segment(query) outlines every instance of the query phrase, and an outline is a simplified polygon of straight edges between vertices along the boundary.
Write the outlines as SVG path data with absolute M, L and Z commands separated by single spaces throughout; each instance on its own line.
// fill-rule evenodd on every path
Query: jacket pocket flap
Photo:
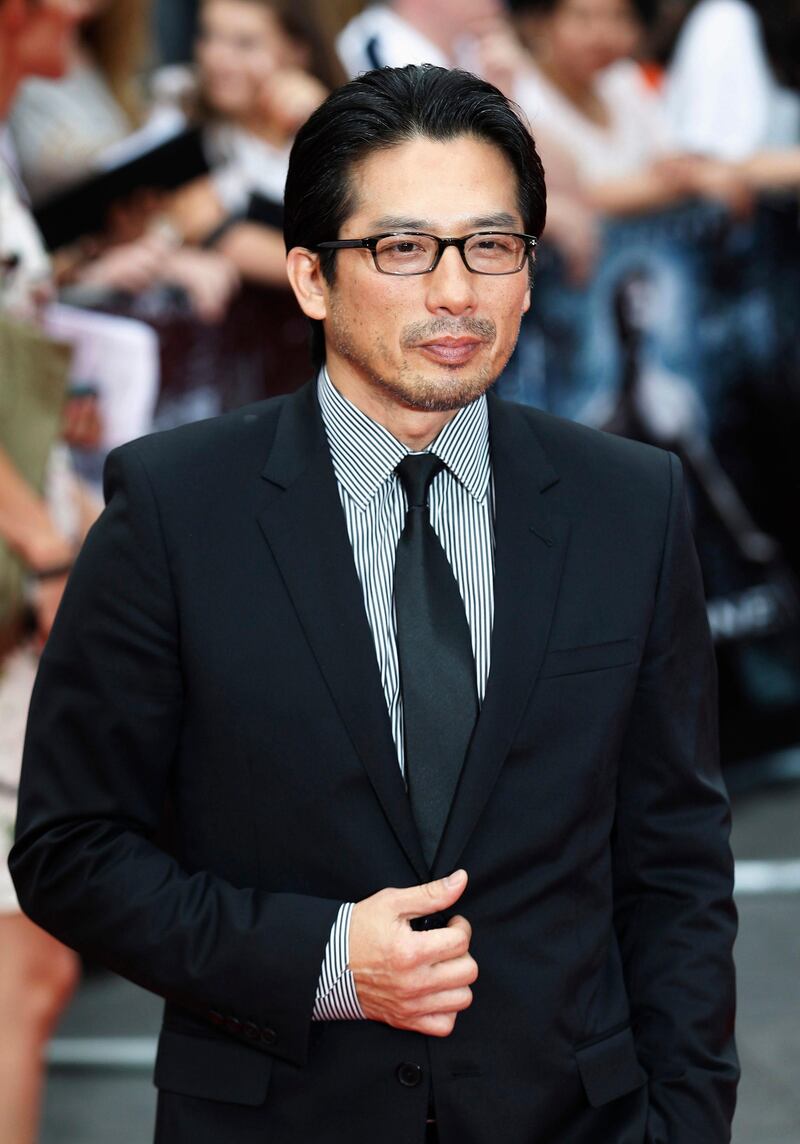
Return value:
M 544 656 L 540 677 L 548 677 L 586 672 L 625 665 L 636 661 L 638 648 L 637 641 L 632 638 L 560 650 L 552 650 Z
M 252 1106 L 262 1105 L 266 1098 L 272 1065 L 272 1057 L 233 1040 L 225 1041 L 162 1030 L 159 1040 L 154 1077 L 156 1088 L 183 1095 Z
M 632 1030 L 627 1027 L 599 1041 L 576 1050 L 576 1058 L 582 1082 L 590 1105 L 597 1108 L 642 1086 L 647 1080 L 647 1074 L 638 1062 Z

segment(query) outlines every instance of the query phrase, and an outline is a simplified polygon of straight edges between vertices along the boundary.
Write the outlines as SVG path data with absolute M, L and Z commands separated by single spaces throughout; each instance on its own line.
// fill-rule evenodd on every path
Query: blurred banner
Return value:
M 749 219 L 734 221 L 721 209 L 704 204 L 605 225 L 595 279 L 584 289 L 570 284 L 556 254 L 545 245 L 537 264 L 533 306 L 523 326 L 517 351 L 497 388 L 502 396 L 675 451 L 685 464 L 719 667 L 723 758 L 730 766 L 800 745 L 800 434 L 800 234 L 797 198 L 764 200 Z

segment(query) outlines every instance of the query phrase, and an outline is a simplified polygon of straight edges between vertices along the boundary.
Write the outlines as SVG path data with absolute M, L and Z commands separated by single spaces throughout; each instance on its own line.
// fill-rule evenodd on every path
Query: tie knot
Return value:
M 427 508 L 428 492 L 431 482 L 439 471 L 444 468 L 444 464 L 434 453 L 409 454 L 396 466 L 396 471 L 405 491 L 409 508 Z

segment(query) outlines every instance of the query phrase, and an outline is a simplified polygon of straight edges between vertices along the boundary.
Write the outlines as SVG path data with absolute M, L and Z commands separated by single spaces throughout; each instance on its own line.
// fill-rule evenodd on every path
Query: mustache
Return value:
M 405 348 L 409 348 L 421 342 L 428 341 L 437 336 L 446 336 L 457 338 L 470 335 L 484 341 L 493 341 L 496 335 L 496 325 L 491 319 L 466 317 L 459 319 L 442 318 L 413 323 L 404 329 L 401 338 L 401 345 Z

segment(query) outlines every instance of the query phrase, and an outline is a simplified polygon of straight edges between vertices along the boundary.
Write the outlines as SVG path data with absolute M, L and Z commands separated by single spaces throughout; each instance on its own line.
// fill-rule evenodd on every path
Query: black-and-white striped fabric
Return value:
M 400 688 L 393 597 L 393 579 L 396 547 L 406 518 L 406 497 L 394 470 L 409 450 L 381 425 L 375 422 L 339 393 L 323 367 L 318 380 L 318 396 L 380 673 L 400 769 L 404 771 L 403 709 Z M 447 466 L 434 478 L 429 495 L 430 520 L 450 562 L 463 599 L 472 641 L 479 701 L 483 699 L 489 672 L 494 603 L 494 511 L 490 456 L 488 411 L 485 396 L 458 411 L 428 448 Z M 340 909 L 326 949 L 313 1014 L 315 1020 L 356 1019 L 364 1018 L 349 968 L 349 930 L 353 903 L 344 903 Z

